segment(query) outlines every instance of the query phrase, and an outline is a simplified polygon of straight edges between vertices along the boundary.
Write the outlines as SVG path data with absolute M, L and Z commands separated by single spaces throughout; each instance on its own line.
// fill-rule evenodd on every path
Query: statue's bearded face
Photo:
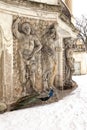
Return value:
M 22 31 L 27 35 L 29 35 L 31 31 L 31 29 L 29 23 L 23 23 L 22 27 Z

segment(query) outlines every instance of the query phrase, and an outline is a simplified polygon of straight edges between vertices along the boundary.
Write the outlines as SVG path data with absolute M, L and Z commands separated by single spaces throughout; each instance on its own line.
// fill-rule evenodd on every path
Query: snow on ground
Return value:
M 80 86 L 69 95 L 58 102 L 43 106 L 36 107 L 32 108 L 25 109 L 11 112 L 7 112 L 1 115 L 0 116 L 0 130 L 87 130 L 87 75 L 82 75 L 84 76 L 74 76 L 73 78 L 78 84 Z

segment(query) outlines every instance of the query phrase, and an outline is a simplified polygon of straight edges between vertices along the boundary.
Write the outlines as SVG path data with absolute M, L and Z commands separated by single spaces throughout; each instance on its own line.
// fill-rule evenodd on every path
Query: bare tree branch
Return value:
M 76 22 L 76 26 L 79 30 L 78 38 L 81 38 L 83 41 L 86 47 L 87 47 L 87 17 L 83 15 L 82 15 L 81 19 L 77 19 Z

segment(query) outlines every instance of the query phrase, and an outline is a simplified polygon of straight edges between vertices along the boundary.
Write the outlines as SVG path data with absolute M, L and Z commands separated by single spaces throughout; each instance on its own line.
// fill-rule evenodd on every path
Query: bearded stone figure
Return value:
M 58 37 L 57 28 L 57 24 L 54 23 L 52 24 L 47 28 L 46 28 L 45 32 L 42 37 L 41 44 L 42 42 L 42 65 L 43 81 L 43 88 L 45 92 L 47 89 L 54 88 L 55 84 L 54 86 L 55 77 L 57 72 L 57 59 L 56 50 L 56 46 L 58 43 Z

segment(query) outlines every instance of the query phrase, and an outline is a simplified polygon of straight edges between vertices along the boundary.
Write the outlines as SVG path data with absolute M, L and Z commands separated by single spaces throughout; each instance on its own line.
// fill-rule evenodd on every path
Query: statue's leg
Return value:
M 31 60 L 30 65 L 30 69 L 29 67 L 30 71 L 30 79 L 32 88 L 36 91 L 37 91 L 35 84 L 35 76 L 36 68 L 36 64 L 34 60 Z
M 48 79 L 49 79 L 48 83 L 50 88 L 54 87 L 54 82 L 57 70 L 57 64 L 53 64 L 53 66 L 51 70 L 51 72 Z
M 22 92 L 26 91 L 25 90 L 26 80 L 26 65 L 23 59 L 21 59 L 21 65 L 20 69 L 21 71 L 20 75 L 20 79 L 22 86 Z
M 49 69 L 48 62 L 44 57 L 43 55 L 43 57 L 42 60 L 43 58 L 42 63 L 42 79 L 43 87 L 43 91 L 46 91 L 48 88 L 48 77 Z
M 45 92 L 48 88 L 48 79 L 47 72 L 44 72 L 43 77 L 43 89 Z

